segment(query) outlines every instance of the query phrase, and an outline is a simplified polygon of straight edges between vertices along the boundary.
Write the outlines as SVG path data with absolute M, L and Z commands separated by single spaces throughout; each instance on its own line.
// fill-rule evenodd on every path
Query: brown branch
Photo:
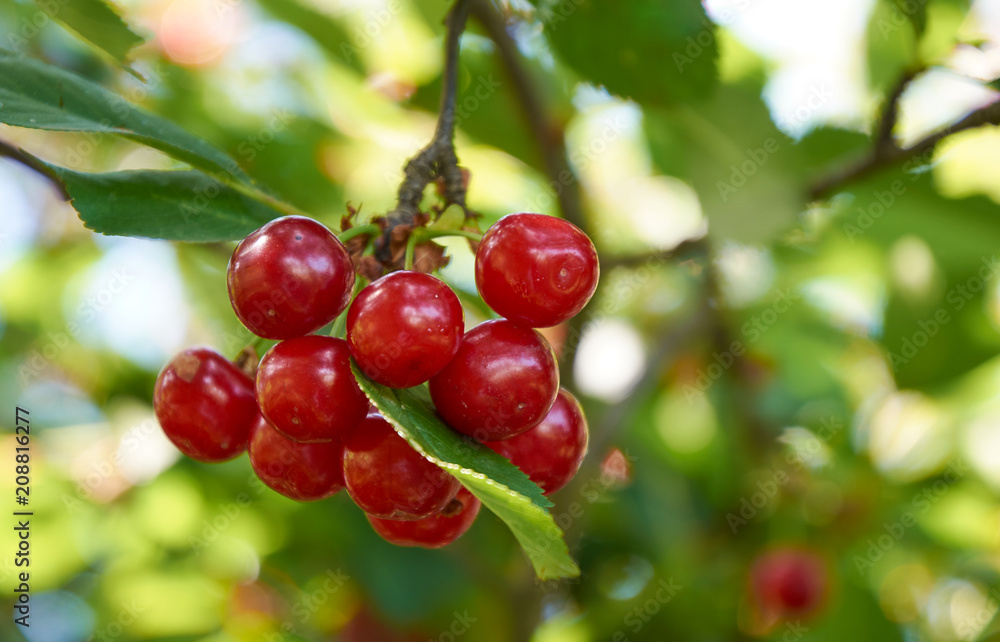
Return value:
M 876 138 L 874 152 L 876 156 L 880 156 L 889 151 L 898 150 L 898 146 L 892 136 L 899 117 L 899 104 L 902 97 L 909 85 L 919 74 L 923 72 L 925 68 L 916 68 L 903 73 L 887 97 L 883 107 Z
M 815 200 L 834 193 L 850 183 L 862 179 L 887 167 L 919 157 L 927 157 L 943 139 L 960 132 L 989 124 L 1000 125 L 1000 100 L 973 111 L 952 125 L 929 136 L 906 148 L 900 148 L 895 146 L 879 148 L 860 161 L 820 178 L 814 182 L 809 191 L 810 198 Z
M 507 31 L 504 17 L 486 0 L 477 0 L 473 7 L 473 15 L 482 24 L 491 40 L 496 44 L 498 53 L 511 81 L 524 117 L 533 138 L 537 141 L 542 158 L 544 171 L 553 184 L 563 186 L 557 192 L 556 197 L 563 217 L 586 231 L 580 191 L 569 164 L 565 148 L 563 127 L 548 116 L 538 89 L 521 59 L 521 55 L 515 43 Z
M 398 191 L 396 208 L 385 216 L 386 224 L 382 234 L 375 246 L 376 250 L 375 256 L 385 265 L 392 261 L 392 247 L 393 229 L 403 225 L 413 226 L 420 211 L 420 204 L 426 187 L 437 178 L 443 178 L 443 191 L 446 205 L 457 204 L 469 215 L 466 205 L 466 190 L 464 177 L 459 166 L 454 144 L 455 118 L 461 38 L 473 0 L 456 0 L 446 18 L 445 63 L 440 110 L 434 134 L 429 144 L 407 162 L 404 168 L 404 177 Z
M 65 201 L 70 201 L 71 197 L 62 181 L 56 173 L 49 167 L 37 158 L 29 154 L 21 149 L 3 141 L 0 141 L 0 157 L 7 157 L 33 170 L 49 179 L 60 193 L 60 197 Z
M 621 267 L 631 268 L 638 267 L 652 263 L 661 263 L 667 260 L 684 260 L 698 256 L 704 253 L 705 247 L 705 242 L 703 238 L 685 240 L 673 248 L 666 250 L 658 250 L 636 254 L 604 257 L 600 257 L 600 266 L 602 273 L 614 268 Z

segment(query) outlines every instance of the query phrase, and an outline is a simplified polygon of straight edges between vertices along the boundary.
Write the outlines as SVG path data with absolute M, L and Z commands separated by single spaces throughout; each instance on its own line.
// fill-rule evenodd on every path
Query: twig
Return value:
M 879 124 L 875 145 L 874 154 L 879 157 L 889 151 L 897 150 L 898 146 L 893 137 L 893 132 L 898 121 L 900 100 L 910 84 L 919 74 L 923 72 L 925 68 L 916 68 L 904 72 L 893 89 L 886 98 Z
M 512 83 L 525 119 L 533 137 L 539 146 L 546 175 L 554 184 L 563 186 L 556 195 L 563 217 L 586 231 L 581 202 L 580 191 L 569 165 L 564 142 L 564 132 L 562 126 L 548 118 L 540 93 L 521 60 L 521 56 L 516 45 L 506 30 L 504 18 L 489 2 L 478 0 L 473 7 L 474 16 L 482 24 L 491 40 L 496 44 L 498 52 Z
M 906 148 L 892 147 L 881 148 L 881 153 L 873 152 L 861 161 L 834 172 L 815 181 L 809 191 L 811 199 L 817 199 L 835 192 L 850 183 L 861 179 L 889 166 L 922 156 L 926 156 L 944 139 L 959 132 L 989 124 L 1000 125 L 1000 100 L 973 111 L 952 125 L 929 136 Z
M 692 258 L 703 253 L 705 248 L 705 242 L 703 238 L 685 240 L 675 247 L 668 250 L 659 250 L 642 253 L 627 255 L 604 257 L 600 257 L 600 266 L 602 274 L 608 270 L 618 267 L 638 267 L 652 263 L 661 263 L 669 259 L 677 259 Z
M 58 190 L 62 199 L 67 202 L 71 200 L 71 197 L 62 181 L 54 171 L 35 157 L 12 145 L 0 140 L 0 157 L 7 157 L 33 170 L 49 179 Z
M 376 245 L 376 258 L 385 263 L 392 260 L 391 242 L 393 229 L 401 225 L 413 225 L 420 210 L 420 204 L 425 188 L 438 177 L 443 178 L 446 205 L 456 204 L 462 207 L 468 217 L 465 199 L 466 191 L 465 184 L 454 147 L 455 118 L 461 34 L 464 30 L 472 0 L 456 0 L 446 19 L 445 58 L 441 104 L 435 131 L 431 141 L 404 166 L 404 179 L 399 187 L 396 207 L 386 215 L 386 226 Z

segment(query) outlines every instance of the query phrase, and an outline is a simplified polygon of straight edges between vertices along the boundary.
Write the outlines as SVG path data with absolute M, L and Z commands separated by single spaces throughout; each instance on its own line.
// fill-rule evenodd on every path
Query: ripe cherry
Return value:
M 452 501 L 442 512 L 422 519 L 410 521 L 384 519 L 368 515 L 368 519 L 376 532 L 389 542 L 401 546 L 432 548 L 440 548 L 455 541 L 469 529 L 479 513 L 481 503 L 463 486 Z
M 507 440 L 484 443 L 489 447 L 506 458 L 528 475 L 531 480 L 542 488 L 546 496 L 563 488 L 574 476 L 579 469 L 587 449 L 588 437 L 587 423 L 579 402 L 566 389 L 560 389 L 555 403 L 540 424 Z
M 350 307 L 347 318 L 347 339 L 352 354 L 361 369 L 370 379 L 392 388 L 406 388 L 419 385 L 441 370 L 456 353 L 464 332 L 464 314 L 458 298 L 444 282 L 430 275 L 416 272 L 403 271 L 391 273 L 375 281 L 360 292 Z
M 457 431 L 483 441 L 493 441 L 510 438 L 538 424 L 553 406 L 559 387 L 559 375 L 552 349 L 538 332 L 505 320 L 491 320 L 478 325 L 466 334 L 454 358 L 440 373 L 431 378 L 429 388 L 435 407 L 446 423 Z
M 258 414 L 253 392 L 253 382 L 232 363 L 216 351 L 208 348 L 192 348 L 183 351 L 171 360 L 160 372 L 155 383 L 153 401 L 156 416 L 165 434 L 182 453 L 195 460 L 208 463 L 220 462 L 234 458 L 246 449 L 249 432 Z
M 824 602 L 828 587 L 828 575 L 825 561 L 819 554 L 809 550 L 784 547 L 762 554 L 755 560 L 751 572 L 751 588 L 758 605 L 764 613 L 772 617 L 783 617 L 806 614 L 817 609 Z
M 348 346 L 344 340 L 326 336 L 310 335 L 282 341 L 271 348 L 261 361 L 257 372 L 256 393 L 261 412 L 271 425 L 288 438 L 300 442 L 313 443 L 339 439 L 363 420 L 368 410 L 369 402 L 358 386 L 350 367 Z
M 534 328 L 554 326 L 576 315 L 592 297 L 599 279 L 599 264 L 596 249 L 587 235 L 568 221 L 539 214 L 520 213 L 504 216 L 486 232 L 476 253 L 475 277 L 478 290 L 484 301 L 496 312 L 509 320 Z
M 345 486 L 342 469 L 343 444 L 338 440 L 322 443 L 300 443 L 287 439 L 271 426 L 262 416 L 258 416 L 250 434 L 248 453 L 251 465 L 256 474 L 266 485 L 284 496 L 302 502 L 315 501 L 331 496 Z
M 367 513 L 379 518 L 413 520 L 428 517 L 442 510 L 454 498 L 460 487 L 458 480 L 421 455 L 406 442 L 381 415 L 372 414 L 346 436 L 343 466 L 346 487 L 354 502 Z
M 345 247 L 329 229 L 314 220 L 299 216 L 288 216 L 273 220 L 250 234 L 238 244 L 229 262 L 227 277 L 229 296 L 236 315 L 249 330 L 260 336 L 272 339 L 285 339 L 305 335 L 316 330 L 331 321 L 347 307 L 353 292 L 355 277 L 352 262 Z

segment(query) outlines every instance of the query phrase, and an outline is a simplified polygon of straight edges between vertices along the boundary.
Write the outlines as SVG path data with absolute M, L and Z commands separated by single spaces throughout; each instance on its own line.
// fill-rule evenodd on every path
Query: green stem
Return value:
M 414 231 L 414 235 L 419 234 L 421 240 L 428 240 L 441 237 L 461 237 L 477 241 L 482 241 L 483 233 L 474 232 L 463 230 L 434 230 L 424 229 Z
M 350 228 L 336 235 L 342 242 L 346 242 L 355 237 L 365 235 L 374 236 L 378 235 L 381 231 L 377 225 L 371 224 L 367 224 Z

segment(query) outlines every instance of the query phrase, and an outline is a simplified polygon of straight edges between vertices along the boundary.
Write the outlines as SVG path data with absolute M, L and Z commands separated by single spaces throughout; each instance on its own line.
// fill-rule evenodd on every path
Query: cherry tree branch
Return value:
M 698 238 L 685 240 L 673 248 L 665 250 L 655 250 L 647 252 L 614 256 L 600 256 L 600 267 L 603 273 L 613 268 L 620 267 L 632 268 L 655 263 L 661 263 L 668 260 L 677 260 L 681 261 L 703 255 L 705 251 L 705 240 L 702 236 Z
M 413 225 L 420 211 L 420 204 L 425 188 L 437 178 L 443 178 L 443 189 L 446 205 L 457 204 L 467 211 L 465 183 L 454 146 L 454 140 L 460 46 L 461 36 L 464 30 L 473 0 L 456 0 L 446 18 L 445 57 L 441 103 L 435 131 L 430 142 L 405 164 L 404 178 L 399 188 L 396 207 L 386 215 L 386 225 L 376 245 L 376 257 L 384 263 L 392 259 L 391 241 L 393 229 L 401 225 Z
M 564 142 L 564 131 L 562 126 L 548 117 L 542 97 L 522 60 L 516 44 L 508 33 L 503 15 L 489 1 L 477 0 L 473 7 L 474 17 L 481 23 L 490 39 L 496 44 L 498 53 L 510 79 L 524 118 L 541 154 L 545 173 L 553 185 L 559 185 L 556 196 L 563 218 L 586 231 L 580 191 L 569 164 Z
M 891 141 L 891 135 L 887 140 L 883 134 L 888 126 L 894 126 L 895 118 L 883 117 L 878 142 L 870 154 L 860 161 L 821 177 L 812 184 L 808 195 L 813 199 L 818 199 L 832 194 L 851 183 L 862 179 L 890 166 L 915 158 L 929 155 L 942 140 L 959 132 L 987 125 L 1000 125 L 1000 100 L 973 111 L 950 126 L 932 134 L 908 147 L 900 148 Z
M 917 68 L 904 72 L 888 95 L 885 104 L 882 109 L 882 113 L 875 142 L 874 155 L 880 155 L 892 150 L 898 150 L 898 146 L 893 137 L 893 132 L 898 121 L 900 100 L 912 81 L 925 70 L 922 68 Z

